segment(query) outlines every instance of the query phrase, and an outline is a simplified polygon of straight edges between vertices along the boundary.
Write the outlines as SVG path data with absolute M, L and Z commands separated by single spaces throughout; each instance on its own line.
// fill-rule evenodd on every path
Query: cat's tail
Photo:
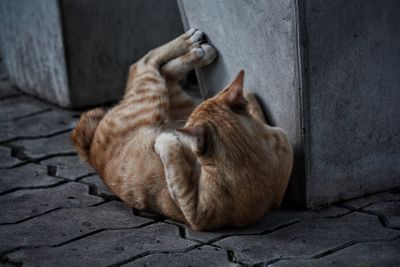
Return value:
M 105 115 L 107 111 L 102 108 L 96 108 L 83 113 L 82 112 L 80 119 L 77 124 L 74 130 L 72 131 L 71 136 L 72 142 L 81 158 L 90 164 L 90 151 L 95 132 L 99 123 Z

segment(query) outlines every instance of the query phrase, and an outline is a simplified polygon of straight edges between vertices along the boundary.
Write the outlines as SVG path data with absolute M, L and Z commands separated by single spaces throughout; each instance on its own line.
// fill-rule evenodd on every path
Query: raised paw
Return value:
M 215 48 L 210 45 L 206 43 L 201 45 L 201 48 L 204 52 L 203 58 L 202 56 L 199 68 L 200 67 L 210 64 L 216 57 L 217 56 L 217 52 Z
M 202 44 L 201 43 L 205 41 L 204 34 L 199 30 L 195 29 L 191 29 L 186 32 L 187 39 L 186 37 L 186 43 L 189 47 L 190 48 L 198 47 Z
M 168 151 L 172 148 L 174 147 L 178 147 L 180 143 L 177 137 L 177 136 L 172 133 L 162 133 L 156 138 L 154 146 L 155 151 L 162 159 L 164 155 L 168 155 Z

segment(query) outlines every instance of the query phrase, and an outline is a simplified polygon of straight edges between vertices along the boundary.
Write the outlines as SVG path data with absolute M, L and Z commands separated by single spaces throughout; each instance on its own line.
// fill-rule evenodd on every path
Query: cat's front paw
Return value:
M 169 155 L 168 154 L 171 148 L 179 146 L 179 141 L 177 137 L 177 136 L 172 133 L 162 133 L 156 138 L 154 146 L 155 152 L 162 157 L 165 155 Z

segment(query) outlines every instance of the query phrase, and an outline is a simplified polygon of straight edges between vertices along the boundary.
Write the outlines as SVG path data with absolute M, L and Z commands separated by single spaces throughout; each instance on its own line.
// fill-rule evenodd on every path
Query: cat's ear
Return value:
M 204 127 L 200 126 L 188 126 L 184 128 L 176 129 L 177 133 L 182 133 L 185 137 L 189 138 L 192 148 L 193 149 L 199 153 L 201 153 L 205 150 L 206 144 L 205 145 L 206 139 L 206 131 Z
M 248 101 L 244 98 L 243 93 L 244 76 L 244 72 L 245 71 L 241 70 L 233 81 L 228 87 L 223 95 L 223 98 L 226 104 L 231 107 L 236 108 L 242 108 L 246 107 Z

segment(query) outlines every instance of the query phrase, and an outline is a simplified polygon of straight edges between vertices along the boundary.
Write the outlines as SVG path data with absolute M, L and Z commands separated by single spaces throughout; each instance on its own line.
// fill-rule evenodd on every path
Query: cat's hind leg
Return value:
M 204 43 L 196 47 L 194 47 L 187 53 L 168 62 L 162 66 L 161 71 L 162 75 L 164 75 L 167 79 L 178 80 L 182 78 L 190 71 L 196 68 L 202 67 L 207 65 L 211 63 L 217 56 L 217 52 L 215 48 L 208 44 Z
M 210 45 L 205 43 L 191 49 L 188 53 L 170 61 L 161 67 L 161 74 L 166 78 L 169 92 L 170 106 L 170 116 L 171 120 L 186 120 L 194 109 L 195 107 L 195 103 L 191 97 L 186 94 L 176 82 L 186 76 L 188 72 L 198 67 L 202 67 L 211 63 L 215 58 L 217 54 L 216 49 Z
M 145 56 L 142 59 L 139 63 L 146 64 L 150 64 L 158 67 L 166 63 L 175 58 L 185 54 L 190 51 L 193 47 L 198 46 L 202 41 L 204 37 L 203 33 L 196 29 L 191 29 L 186 32 L 180 36 L 173 40 L 151 51 Z
M 140 87 L 141 82 L 151 82 L 153 81 L 157 83 L 161 81 L 163 84 L 165 77 L 160 72 L 160 68 L 168 62 L 189 52 L 192 48 L 200 46 L 200 44 L 204 39 L 204 35 L 200 30 L 192 29 L 185 33 L 170 42 L 152 50 L 136 63 L 130 67 L 129 72 L 128 80 L 126 88 L 126 96 L 130 96 L 136 88 Z M 151 80 L 147 78 L 151 76 Z

